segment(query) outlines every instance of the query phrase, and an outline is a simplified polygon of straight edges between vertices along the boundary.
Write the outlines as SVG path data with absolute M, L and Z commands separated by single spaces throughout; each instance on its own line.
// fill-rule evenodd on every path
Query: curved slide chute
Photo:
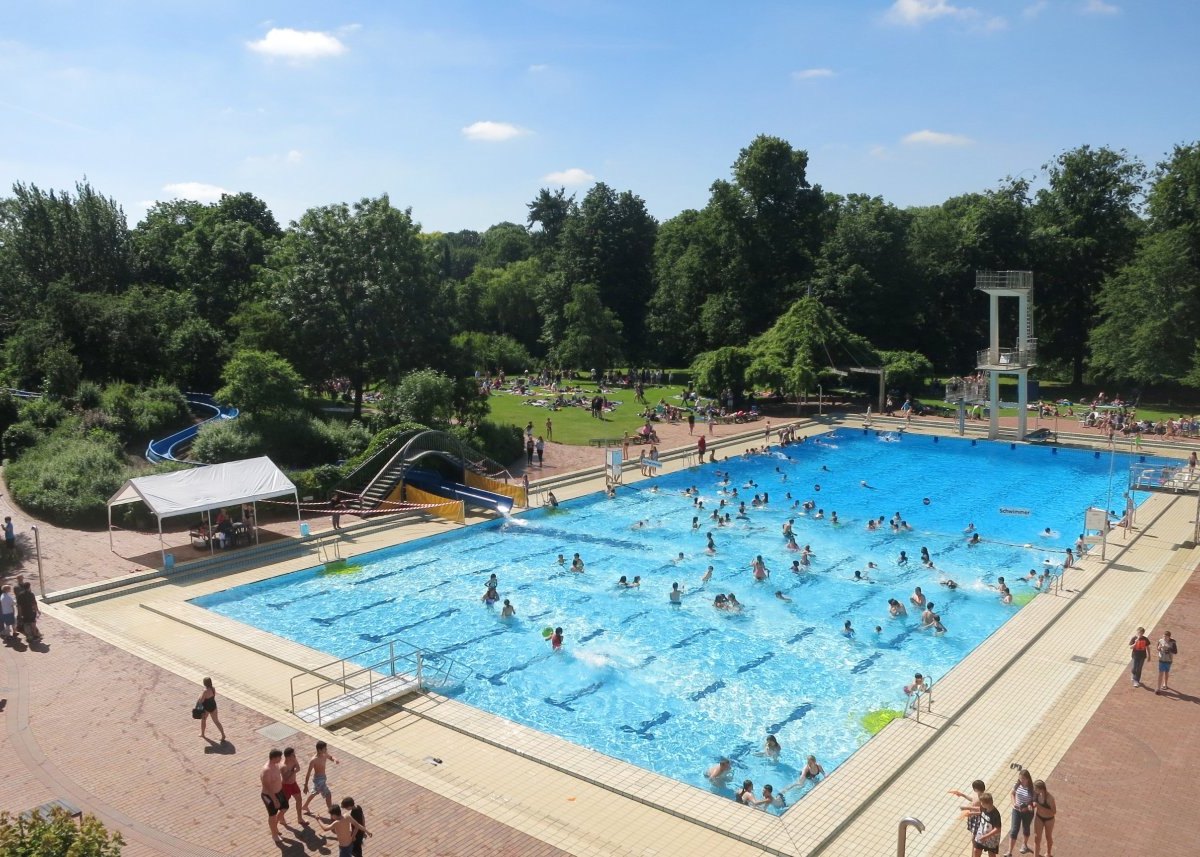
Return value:
M 427 470 L 413 469 L 405 473 L 404 482 L 422 490 L 445 497 L 460 500 L 467 504 L 485 508 L 505 514 L 511 510 L 514 502 L 513 498 L 445 479 L 437 474 Z
M 190 425 L 166 438 L 150 441 L 144 456 L 153 463 L 160 463 L 166 461 L 185 461 L 175 457 L 175 450 L 194 439 L 202 426 L 214 421 L 234 419 L 240 414 L 236 407 L 218 405 L 210 395 L 187 393 L 184 397 L 191 407 L 206 411 L 213 411 L 212 416 L 202 422 Z

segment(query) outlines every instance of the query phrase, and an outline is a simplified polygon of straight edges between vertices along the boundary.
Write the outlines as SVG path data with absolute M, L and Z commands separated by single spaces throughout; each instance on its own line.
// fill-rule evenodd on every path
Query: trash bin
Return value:
M 169 571 L 173 569 L 175 565 L 175 556 L 171 553 L 166 553 L 164 561 L 164 570 Z
M 310 536 L 310 528 L 308 522 L 300 522 L 300 533 L 301 537 L 306 538 Z

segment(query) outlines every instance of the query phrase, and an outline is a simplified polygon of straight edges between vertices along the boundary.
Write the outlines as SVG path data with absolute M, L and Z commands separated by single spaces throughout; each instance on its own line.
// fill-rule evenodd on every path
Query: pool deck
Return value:
M 1191 578 L 1200 554 L 1190 542 L 1197 498 L 1159 493 L 1144 502 L 1128 543 L 1117 532 L 1106 562 L 1088 558 L 1067 574 L 1062 591 L 1040 595 L 949 674 L 935 682 L 932 711 L 892 723 L 780 819 L 436 696 L 411 697 L 320 731 L 290 714 L 289 679 L 330 657 L 183 603 L 192 597 L 316 564 L 312 555 L 264 568 L 208 579 L 198 577 L 72 606 L 72 601 L 46 606 L 44 651 L 7 646 L 0 660 L 5 709 L 0 806 L 15 811 L 65 797 L 125 833 L 128 854 L 274 853 L 255 794 L 257 773 L 270 746 L 295 745 L 305 761 L 313 742 L 323 736 L 343 763 L 330 772 L 336 797 L 351 793 L 367 807 L 371 854 L 507 854 L 656 855 L 693 854 L 880 855 L 894 853 L 898 821 L 909 815 L 924 821 L 926 833 L 909 835 L 909 855 L 961 855 L 968 843 L 948 788 L 966 789 L 975 777 L 990 783 L 1005 811 L 1016 762 L 1048 780 L 1062 811 L 1055 854 L 1126 853 L 1149 846 L 1158 854 L 1195 853 L 1188 825 L 1173 824 L 1162 794 L 1184 794 L 1185 774 L 1200 758 L 1200 720 L 1184 702 L 1200 700 L 1191 653 L 1200 619 L 1200 583 Z M 1156 638 L 1165 614 L 1184 651 L 1171 679 L 1178 692 L 1160 697 L 1128 686 L 1126 641 L 1138 624 Z M 214 677 L 231 746 L 205 745 L 188 713 L 202 675 Z M 352 555 L 453 528 L 434 521 L 346 534 L 341 552 Z M 560 499 L 596 491 L 603 480 L 591 479 L 553 489 Z M 284 854 L 316 853 L 320 837 L 294 834 Z M 917 421 L 908 431 L 945 433 L 950 423 Z M 744 446 L 761 445 L 761 425 L 745 435 Z M 1117 799 L 1146 813 L 1111 813 Z M 825 431 L 828 424 L 807 423 L 805 433 Z

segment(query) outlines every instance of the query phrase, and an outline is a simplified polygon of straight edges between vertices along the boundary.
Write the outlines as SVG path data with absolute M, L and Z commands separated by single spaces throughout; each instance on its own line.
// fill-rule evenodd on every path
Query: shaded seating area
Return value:
M 200 524 L 188 532 L 191 548 L 211 552 L 258 543 L 257 502 L 291 494 L 297 503 L 297 525 L 300 521 L 297 488 L 267 456 L 164 474 L 129 479 L 108 502 L 108 518 L 111 550 L 113 546 L 112 511 L 113 507 L 141 501 L 153 513 L 158 523 L 160 551 L 164 568 L 170 566 L 163 534 L 163 519 L 188 515 L 201 515 Z M 236 521 L 230 511 L 239 516 Z

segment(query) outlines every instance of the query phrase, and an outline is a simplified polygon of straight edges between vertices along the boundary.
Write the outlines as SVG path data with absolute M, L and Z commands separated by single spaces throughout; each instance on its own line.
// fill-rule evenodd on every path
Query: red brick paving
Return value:
M 291 844 L 281 851 L 271 843 L 258 793 L 258 775 L 272 743 L 256 732 L 273 720 L 222 698 L 219 709 L 234 753 L 215 753 L 201 740 L 189 710 L 200 690 L 182 678 L 47 617 L 41 624 L 47 644 L 41 651 L 6 645 L 0 656 L 0 695 L 5 701 L 0 742 L 0 808 L 18 812 L 61 797 L 93 813 L 127 839 L 126 855 L 323 854 L 330 854 L 332 841 L 287 830 Z M 367 855 L 474 855 L 488 857 L 557 857 L 562 851 L 336 749 L 341 765 L 331 766 L 330 781 L 336 798 L 352 794 L 366 809 L 368 826 L 375 835 L 366 846 Z M 316 738 L 302 733 L 287 739 L 306 763 Z
M 1146 632 L 1153 642 L 1167 629 L 1178 639 L 1180 651 L 1171 673 L 1171 691 L 1156 697 L 1157 661 L 1152 655 L 1142 674 L 1150 688 L 1134 689 L 1127 670 L 1115 683 L 1101 705 L 1047 781 L 1059 807 L 1054 857 L 1148 854 L 1157 857 L 1191 857 L 1200 854 L 1200 812 L 1194 804 L 1195 771 L 1200 760 L 1200 629 L 1200 575 L 1193 574 L 1160 622 Z

